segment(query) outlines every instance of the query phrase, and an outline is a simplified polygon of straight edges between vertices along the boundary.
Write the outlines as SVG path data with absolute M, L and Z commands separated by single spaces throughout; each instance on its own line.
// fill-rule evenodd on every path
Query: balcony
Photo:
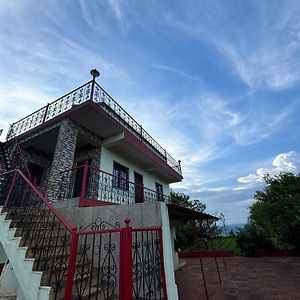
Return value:
M 175 160 L 148 132 L 143 129 L 141 125 L 124 110 L 99 84 L 93 80 L 92 80 L 58 99 L 15 123 L 11 124 L 7 136 L 7 141 L 8 141 L 29 131 L 61 115 L 86 102 L 91 101 L 97 105 L 110 116 L 125 128 L 136 138 L 140 141 L 153 153 L 161 159 L 182 178 L 180 162 Z
M 68 199 L 79 197 L 82 202 L 98 200 L 100 204 L 127 204 L 160 201 L 167 203 L 171 202 L 170 196 L 165 195 L 153 190 L 149 189 L 120 177 L 111 174 L 91 166 L 87 164 L 67 170 L 61 172 L 61 183 L 59 189 L 59 200 L 64 201 Z

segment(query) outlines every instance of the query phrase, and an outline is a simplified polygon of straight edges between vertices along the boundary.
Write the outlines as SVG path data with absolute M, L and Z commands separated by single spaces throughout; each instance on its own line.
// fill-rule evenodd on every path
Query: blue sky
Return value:
M 176 158 L 181 159 L 185 179 L 172 187 L 206 203 L 209 213 L 224 213 L 228 223 L 246 222 L 248 212 L 247 208 L 252 202 L 254 192 L 262 187 L 261 178 L 267 172 L 275 174 L 281 171 L 298 172 L 300 165 L 299 134 L 300 102 L 300 1 L 294 1 L 145 1 L 108 1 L 66 0 L 56 1 L 4 0 L 0 2 L 0 128 L 8 129 L 8 124 L 28 114 L 90 79 L 89 70 L 96 67 L 100 70 L 101 76 L 98 81 L 136 120 Z

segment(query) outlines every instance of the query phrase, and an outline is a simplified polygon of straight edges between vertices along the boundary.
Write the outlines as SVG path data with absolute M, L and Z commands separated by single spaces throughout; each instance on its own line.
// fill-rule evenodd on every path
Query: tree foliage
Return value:
M 267 175 L 264 179 L 266 186 L 263 191 L 257 191 L 254 196 L 255 202 L 250 208 L 250 214 L 249 221 L 260 227 L 271 239 L 276 248 L 296 247 L 296 248 L 300 249 L 300 174 L 296 175 L 291 173 L 282 173 L 273 177 Z
M 236 237 L 236 242 L 242 254 L 247 256 L 254 257 L 259 256 L 259 249 L 266 249 L 271 250 L 274 248 L 270 237 L 266 231 L 261 227 L 254 223 L 247 223 L 244 228 L 238 230 Z
M 181 250 L 192 250 L 197 249 L 200 239 L 207 237 L 208 233 L 215 230 L 215 223 L 211 220 L 192 220 L 183 223 L 179 221 L 176 225 L 176 236 L 178 245 Z M 190 200 L 189 196 L 182 193 L 171 192 L 172 203 L 200 212 L 204 212 L 206 205 L 202 203 L 198 200 Z
M 198 200 L 194 200 L 192 201 L 190 200 L 190 196 L 186 195 L 183 193 L 179 193 L 172 191 L 171 194 L 172 202 L 181 206 L 194 210 L 201 212 L 202 212 L 206 209 L 206 205 L 202 203 Z

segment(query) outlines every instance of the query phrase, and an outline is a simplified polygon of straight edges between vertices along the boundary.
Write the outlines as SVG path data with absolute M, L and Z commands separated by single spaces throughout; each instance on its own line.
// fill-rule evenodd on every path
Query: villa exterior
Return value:
M 183 180 L 180 163 L 176 160 L 137 123 L 95 80 L 98 74 L 97 70 L 91 70 L 94 79 L 10 126 L 5 143 L 0 144 L 0 204 L 3 208 L 0 229 L 0 263 L 5 263 L 0 280 L 0 297 L 6 295 L 16 295 L 18 299 L 179 299 L 173 271 L 179 266 L 174 245 L 175 232 L 172 221 L 194 218 L 210 218 L 211 216 L 189 211 L 171 203 L 169 184 Z M 28 291 L 26 284 L 29 274 L 35 281 L 35 289 Z M 31 269 L 22 262 L 31 262 Z

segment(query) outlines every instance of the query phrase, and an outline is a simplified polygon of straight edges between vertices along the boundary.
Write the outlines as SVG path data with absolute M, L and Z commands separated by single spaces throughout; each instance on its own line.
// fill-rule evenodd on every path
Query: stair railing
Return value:
M 22 239 L 22 246 L 29 246 L 31 256 L 35 258 L 34 263 L 34 269 L 42 271 L 44 276 L 43 283 L 45 285 L 52 286 L 56 296 L 63 290 L 65 278 L 74 277 L 72 273 L 74 261 L 72 247 L 76 239 L 77 227 L 71 227 L 51 204 L 18 168 L 0 175 L 2 183 L 0 189 L 0 205 L 3 205 L 8 214 L 8 218 L 12 220 L 12 226 L 16 227 Z M 67 296 L 70 288 L 70 284 L 65 286 L 65 291 Z M 70 295 L 66 299 L 72 299 Z
M 120 300 L 130 300 L 136 297 L 147 297 L 151 295 L 161 300 L 167 300 L 167 294 L 163 260 L 162 232 L 160 227 L 153 227 L 133 228 L 129 226 L 129 219 L 125 220 L 126 226 L 122 228 L 107 229 L 103 230 L 78 231 L 76 227 L 72 227 L 19 169 L 0 174 L 0 203 L 7 212 L 8 218 L 12 220 L 12 226 L 16 227 L 22 237 L 21 243 L 28 246 L 32 255 L 35 259 L 34 268 L 43 272 L 42 284 L 52 286 L 55 299 L 63 294 L 65 300 L 80 299 L 86 296 L 90 297 L 101 294 L 105 300 L 111 299 L 118 294 Z

